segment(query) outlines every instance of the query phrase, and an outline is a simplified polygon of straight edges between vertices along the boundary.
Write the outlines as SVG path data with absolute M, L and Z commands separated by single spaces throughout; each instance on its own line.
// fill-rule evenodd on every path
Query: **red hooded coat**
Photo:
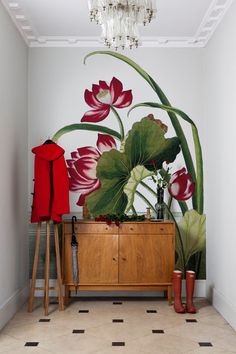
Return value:
M 34 177 L 34 189 L 32 211 L 31 222 L 38 222 L 52 220 L 60 223 L 62 219 L 62 214 L 69 214 L 69 181 L 68 174 L 64 157 L 64 151 L 61 147 L 54 143 L 47 144 L 47 143 L 31 149 L 35 156 Z

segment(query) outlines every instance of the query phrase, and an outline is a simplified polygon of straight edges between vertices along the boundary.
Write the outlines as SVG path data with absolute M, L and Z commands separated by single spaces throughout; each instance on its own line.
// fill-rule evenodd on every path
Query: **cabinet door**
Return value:
M 79 280 L 80 284 L 101 284 L 118 283 L 118 235 L 108 235 L 86 234 L 79 234 L 78 240 L 79 246 L 79 251 L 78 255 L 79 263 Z
M 119 255 L 119 283 L 166 283 L 171 282 L 171 278 L 174 265 L 174 235 L 154 235 L 148 234 L 144 235 L 140 234 L 126 234 L 128 235 L 123 234 L 119 236 L 120 257 Z
M 101 284 L 118 283 L 118 235 L 86 234 L 77 234 L 78 251 L 79 284 Z M 71 234 L 64 234 L 64 241 L 63 264 L 63 283 L 69 285 L 73 285 L 72 257 L 71 248 Z

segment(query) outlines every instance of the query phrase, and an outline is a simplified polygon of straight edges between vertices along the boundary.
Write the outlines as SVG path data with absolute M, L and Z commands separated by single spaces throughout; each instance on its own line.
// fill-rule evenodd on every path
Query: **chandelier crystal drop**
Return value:
M 156 0 L 89 0 L 90 20 L 100 24 L 102 28 L 102 33 L 101 37 L 107 47 L 114 47 L 115 49 L 129 47 L 131 50 L 134 46 L 137 48 L 140 43 L 140 38 L 138 26 L 150 23 L 152 19 L 156 17 Z

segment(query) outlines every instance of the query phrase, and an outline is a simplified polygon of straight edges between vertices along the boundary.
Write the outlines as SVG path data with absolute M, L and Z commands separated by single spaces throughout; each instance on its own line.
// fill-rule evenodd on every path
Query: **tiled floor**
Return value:
M 195 302 L 199 311 L 196 315 L 184 314 L 176 314 L 172 307 L 168 306 L 167 301 L 150 299 L 130 300 L 126 299 L 86 300 L 74 300 L 64 312 L 58 312 L 56 304 L 50 305 L 50 314 L 47 318 L 43 316 L 43 310 L 40 303 L 32 314 L 27 313 L 26 306 L 20 311 L 15 316 L 0 333 L 0 353 L 8 354 L 35 353 L 45 354 L 49 353 L 60 354 L 72 354 L 76 353 L 83 354 L 91 353 L 98 354 L 111 354 L 115 353 L 130 354 L 177 354 L 184 353 L 188 354 L 201 353 L 229 354 L 236 353 L 236 333 L 214 309 L 204 299 L 199 299 Z

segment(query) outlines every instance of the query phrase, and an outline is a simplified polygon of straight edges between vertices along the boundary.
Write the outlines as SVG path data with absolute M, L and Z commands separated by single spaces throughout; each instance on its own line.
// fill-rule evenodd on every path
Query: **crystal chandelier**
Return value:
M 100 24 L 102 28 L 102 33 L 101 37 L 107 47 L 113 47 L 117 50 L 120 46 L 123 49 L 128 46 L 131 50 L 135 46 L 137 48 L 140 43 L 140 39 L 138 27 L 140 25 L 145 25 L 151 22 L 151 21 L 156 15 L 156 0 L 89 0 L 90 20 Z

